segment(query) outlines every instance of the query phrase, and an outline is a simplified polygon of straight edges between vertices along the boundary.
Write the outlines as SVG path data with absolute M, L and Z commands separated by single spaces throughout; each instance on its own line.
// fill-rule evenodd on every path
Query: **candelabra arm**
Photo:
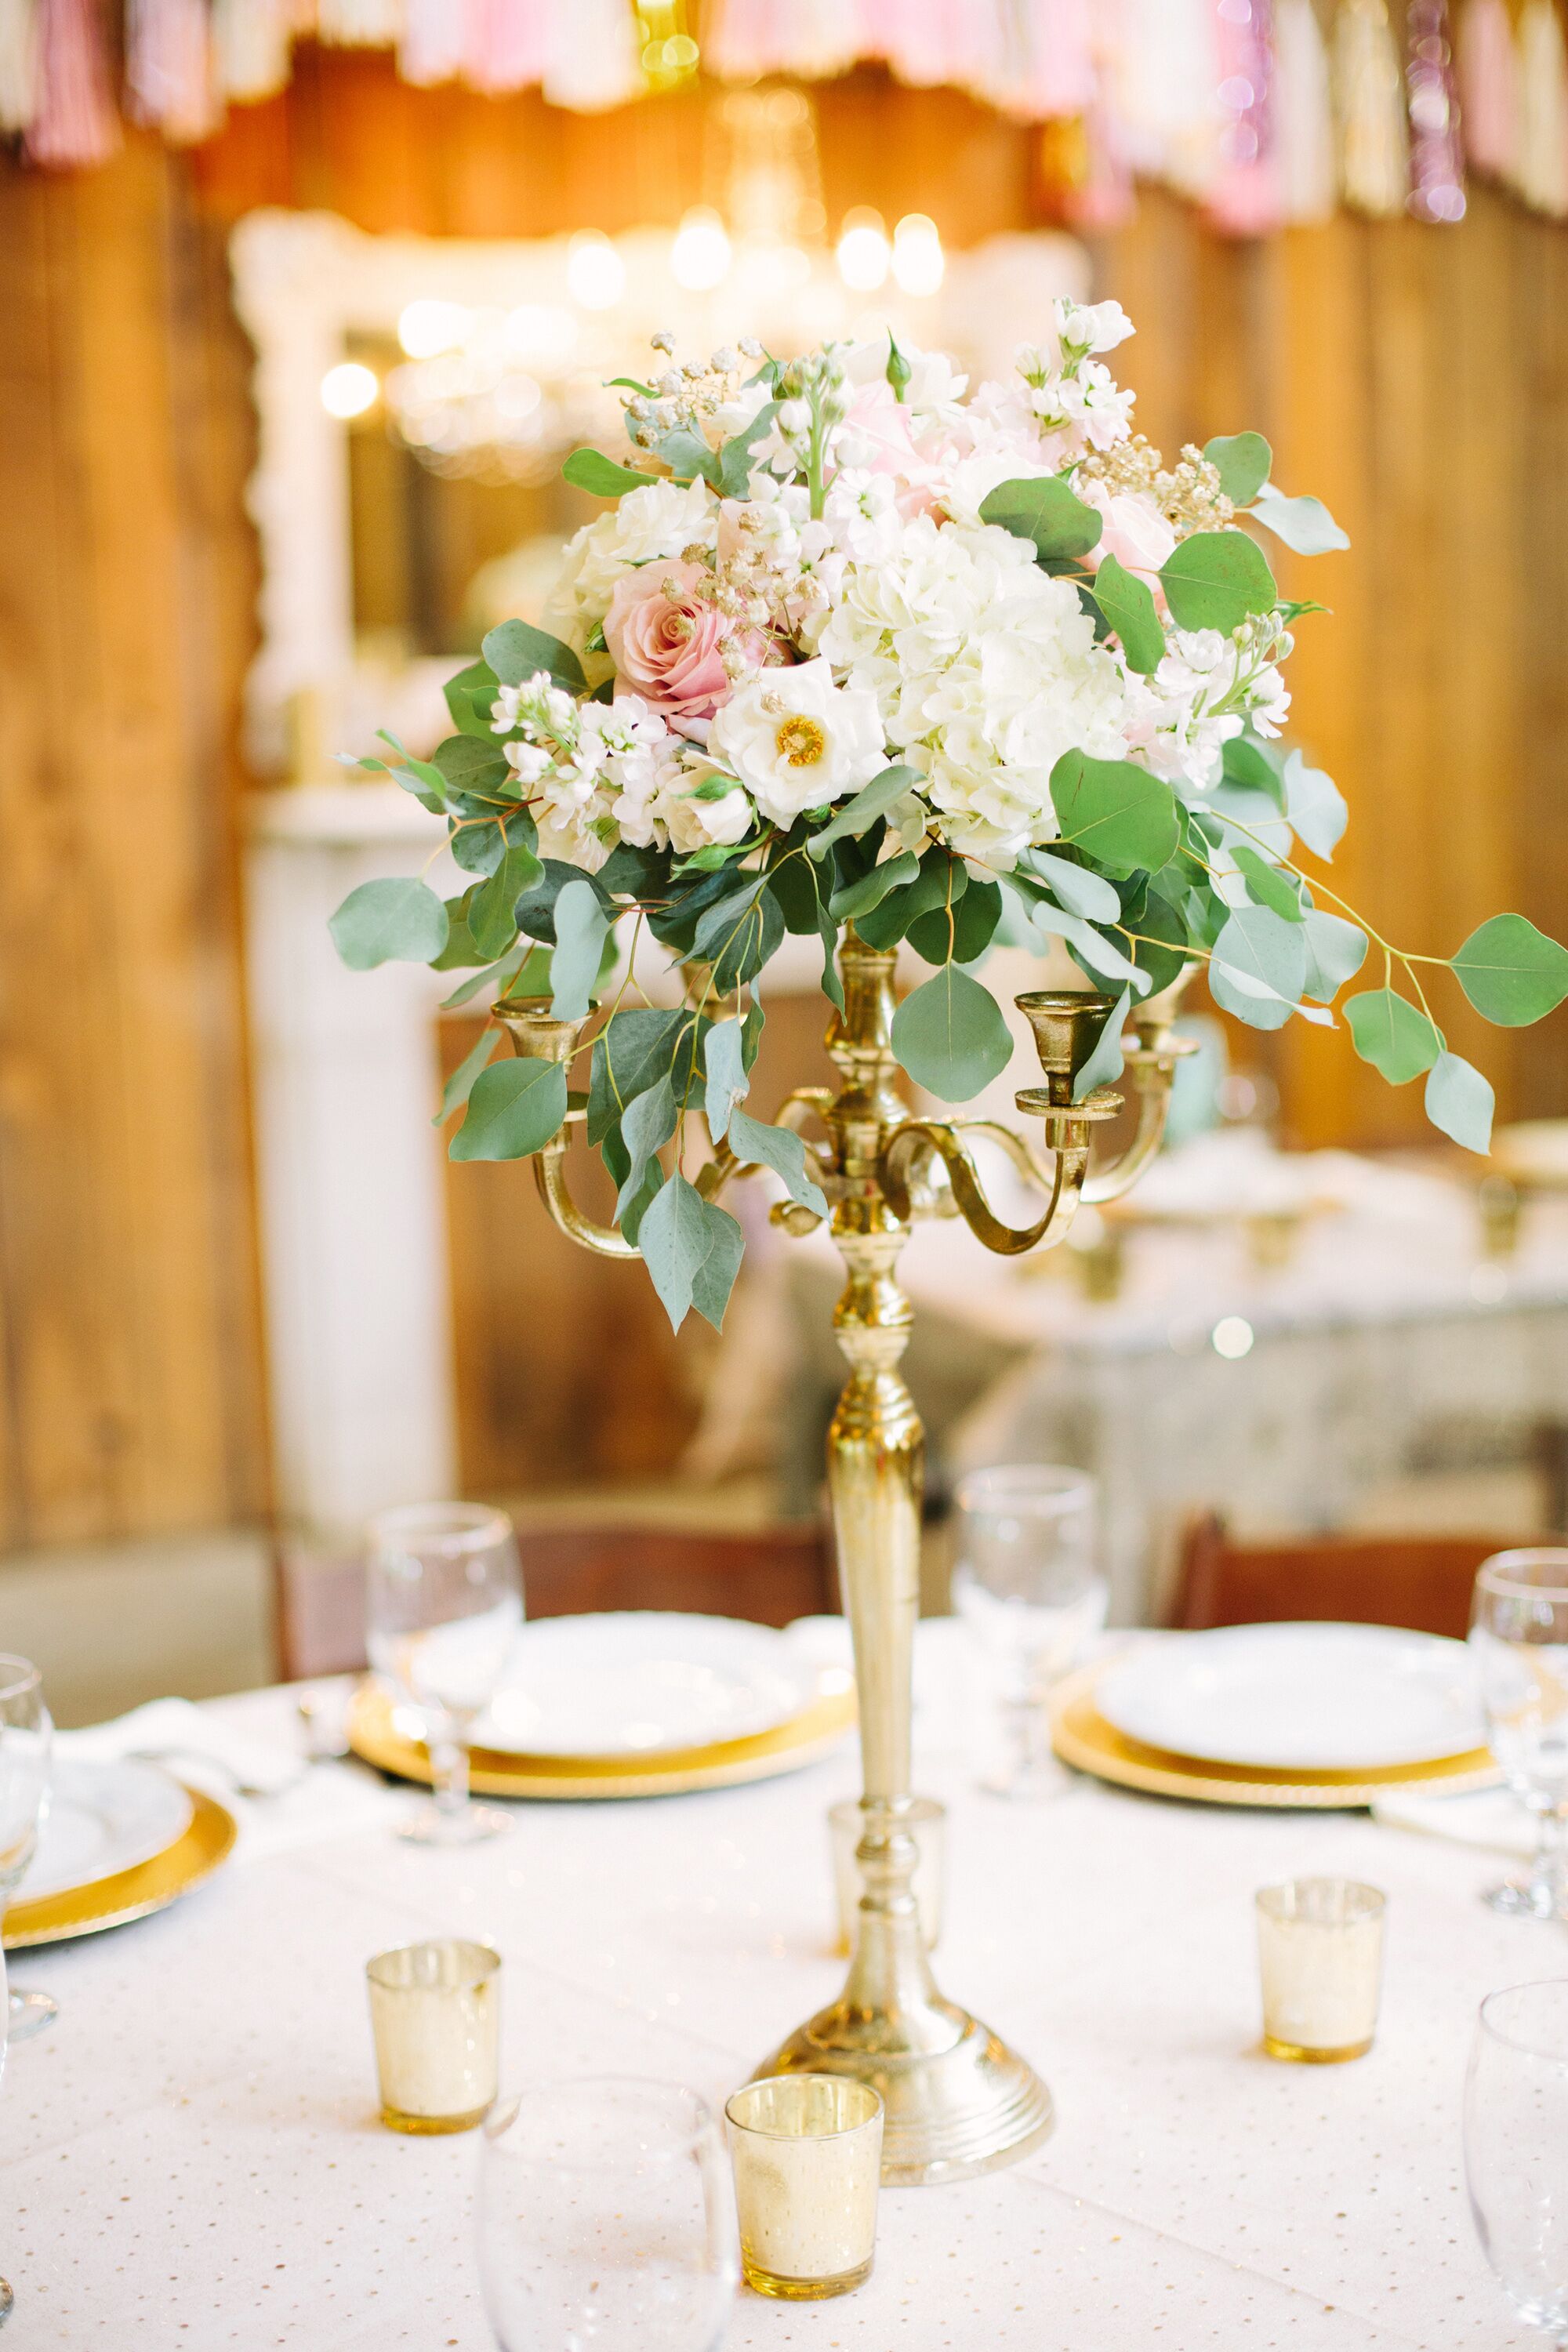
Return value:
M 1184 971 L 1173 985 L 1132 1015 L 1136 1043 L 1124 1047 L 1124 1064 L 1140 1105 L 1134 1138 L 1120 1160 L 1086 1180 L 1081 1195 L 1085 1204 L 1097 1206 L 1120 1199 L 1132 1188 L 1159 1152 L 1166 1132 L 1176 1061 L 1198 1050 L 1196 1040 L 1180 1035 L 1173 1025 L 1177 1004 L 1189 974 Z
M 573 1129 L 586 1122 L 586 1099 L 581 1093 L 568 1096 L 568 1108 L 563 1127 L 534 1156 L 536 1185 L 552 1223 L 576 1244 L 598 1255 L 618 1259 L 638 1258 L 641 1252 L 613 1227 L 602 1225 L 588 1217 L 571 1198 L 564 1166 Z M 510 1037 L 519 1056 L 569 1066 L 579 1049 L 585 1019 L 567 1020 L 553 1016 L 547 998 L 539 997 L 496 1004 L 496 1018 Z
M 882 1183 L 889 1208 L 900 1222 L 908 1222 L 918 1211 L 919 1172 L 921 1161 L 935 1154 L 946 1171 L 953 1200 L 969 1228 L 987 1249 L 1000 1255 L 1022 1255 L 1040 1244 L 1055 1226 L 1058 1240 L 1068 1230 L 1081 1189 L 1089 1154 L 1088 1139 L 1058 1153 L 1048 1204 L 1040 1218 L 1026 1227 L 1012 1227 L 997 1216 L 987 1201 L 973 1162 L 954 1128 L 942 1123 L 920 1120 L 907 1122 L 895 1132 L 883 1157 Z M 917 1198 L 911 1201 L 911 1178 L 916 1181 Z

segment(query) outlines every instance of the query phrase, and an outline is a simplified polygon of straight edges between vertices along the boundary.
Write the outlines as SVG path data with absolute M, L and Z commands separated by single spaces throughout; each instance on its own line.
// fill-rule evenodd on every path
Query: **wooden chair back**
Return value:
M 1230 1624 L 1299 1620 L 1382 1623 L 1463 1638 L 1468 1629 L 1475 1573 L 1483 1560 L 1519 1538 L 1490 1537 L 1322 1537 L 1258 1545 L 1233 1544 L 1221 1516 L 1211 1512 L 1194 1517 L 1184 1531 L 1177 1588 L 1168 1622 L 1183 1630 L 1196 1630 Z
M 517 1530 L 527 1613 L 531 1619 L 588 1612 L 646 1609 L 723 1615 L 779 1627 L 802 1615 L 837 1611 L 838 1603 L 826 1531 L 815 1524 L 736 1533 L 625 1527 L 527 1528 Z M 362 1558 L 357 1554 L 323 1557 L 282 1546 L 276 1556 L 278 1637 L 281 1676 L 289 1681 L 361 1669 L 365 1662 Z

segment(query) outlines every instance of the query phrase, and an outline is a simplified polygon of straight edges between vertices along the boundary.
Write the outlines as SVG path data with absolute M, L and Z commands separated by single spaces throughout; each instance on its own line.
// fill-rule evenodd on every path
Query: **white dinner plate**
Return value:
M 1172 1636 L 1139 1646 L 1108 1667 L 1096 1686 L 1096 1708 L 1115 1729 L 1148 1747 L 1205 1761 L 1276 1769 L 1352 1771 L 1436 1761 L 1481 1747 L 1485 1741 L 1467 1647 L 1458 1641 L 1379 1626 L 1305 1622 L 1246 1625 Z
M 52 1762 L 48 1802 L 35 1856 L 18 1889 L 18 1900 L 28 1902 L 115 1875 L 152 1859 L 184 1836 L 193 1819 L 193 1801 L 188 1792 L 159 1767 L 141 1760 L 105 1760 L 57 1757 Z
M 522 1628 L 505 1685 L 474 1731 L 475 1744 L 484 1748 L 542 1756 L 646 1756 L 707 1746 L 773 1729 L 802 1713 L 816 1694 L 816 1676 L 810 1664 L 781 1632 L 744 1622 L 679 1612 L 607 1612 L 542 1620 Z

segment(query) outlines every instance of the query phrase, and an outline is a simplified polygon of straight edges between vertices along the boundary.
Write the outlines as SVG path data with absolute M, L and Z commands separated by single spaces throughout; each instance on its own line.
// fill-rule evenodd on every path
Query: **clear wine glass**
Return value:
M 1469 1637 L 1489 1745 L 1511 1790 L 1537 1819 L 1537 1847 L 1529 1880 L 1505 1882 L 1486 1893 L 1485 1901 L 1502 1913 L 1546 1919 L 1568 1917 L 1568 1879 L 1564 1844 L 1568 1818 L 1568 1548 L 1538 1548 L 1504 1551 L 1484 1561 L 1475 1581 Z
M 1471 2208 L 1483 2251 L 1521 2319 L 1568 2347 L 1568 1979 L 1552 1979 L 1494 1992 L 1481 2003 L 1467 2079 L 1464 2112 L 1465 2168 Z
M 1081 1471 L 1049 1465 L 1017 1465 L 982 1470 L 963 1478 L 956 1488 L 957 1535 L 952 1590 L 955 1612 L 971 1626 L 999 1678 L 1007 1744 L 1004 1764 L 983 1785 L 1010 1798 L 1033 1798 L 1059 1793 L 1064 1778 L 1050 1751 L 1047 1696 L 1052 1686 L 1076 1664 L 1106 1619 L 1110 1589 L 1098 1559 L 1095 1481 Z
M 47 1809 L 53 1724 L 44 1698 L 40 1670 L 25 1657 L 0 1654 L 0 1916 L 31 1864 Z M 43 2029 L 58 2012 L 54 1998 L 44 1992 L 10 1990 L 6 2001 L 9 2040 L 20 2041 Z
M 372 1664 L 420 1712 L 430 1756 L 436 1799 L 398 1826 L 400 1834 L 422 1843 L 465 1844 L 494 1834 L 510 1825 L 504 1811 L 470 1802 L 468 1753 L 473 1727 L 505 1676 L 523 1620 L 521 1580 L 513 1530 L 504 1513 L 464 1503 L 411 1506 L 380 1514 L 370 1524 L 366 1575 L 367 1649 Z
M 634 2079 L 606 2077 L 530 2086 L 493 2109 L 484 2126 L 477 2205 L 479 2264 L 487 2313 L 500 2352 L 574 2352 L 591 2342 L 596 2352 L 716 2352 L 723 2338 L 740 2270 L 730 2170 L 717 2121 L 703 2101 L 685 2088 Z

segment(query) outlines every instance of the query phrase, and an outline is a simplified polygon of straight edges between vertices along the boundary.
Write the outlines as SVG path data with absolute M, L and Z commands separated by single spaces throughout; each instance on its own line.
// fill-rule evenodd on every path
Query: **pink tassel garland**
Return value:
M 58 169 L 89 166 L 105 163 L 121 146 L 121 127 L 111 99 L 100 24 L 94 0 L 40 0 L 39 100 L 26 137 L 26 152 L 33 162 Z
M 1514 171 L 1518 133 L 1518 67 L 1512 28 L 1506 0 L 1470 0 L 1458 25 L 1458 65 L 1463 141 L 1471 165 L 1478 172 L 1505 182 Z
M 1274 151 L 1272 21 L 1271 0 L 1217 0 L 1219 101 L 1224 116 L 1219 136 L 1219 171 L 1208 195 L 1207 211 L 1216 226 L 1234 236 L 1263 236 L 1280 225 L 1281 205 Z
M 1466 210 L 1457 89 L 1450 42 L 1447 0 L 1408 0 L 1406 17 L 1406 78 L 1411 139 L 1411 191 L 1407 205 L 1413 216 L 1432 225 L 1453 224 L 1463 218 Z
M 125 89 L 127 111 L 132 121 L 158 129 L 172 143 L 189 143 L 206 136 L 219 118 L 214 86 L 214 64 L 205 0 L 129 0 L 126 17 Z

